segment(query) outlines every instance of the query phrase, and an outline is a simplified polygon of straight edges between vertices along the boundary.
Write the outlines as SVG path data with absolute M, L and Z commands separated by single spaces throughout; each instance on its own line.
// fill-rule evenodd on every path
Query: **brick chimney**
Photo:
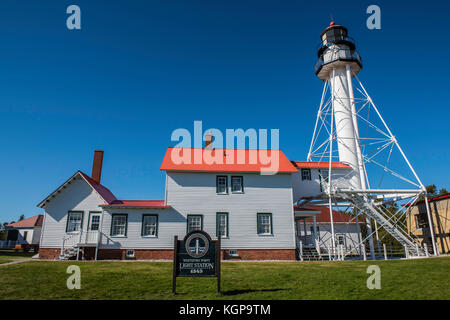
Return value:
M 92 173 L 91 177 L 96 183 L 100 184 L 102 167 L 103 155 L 104 151 L 102 150 L 95 150 L 94 153 L 94 158 L 93 162 Z
M 206 135 L 205 133 L 205 150 L 212 150 L 213 148 L 213 135 L 211 133 L 207 133 Z

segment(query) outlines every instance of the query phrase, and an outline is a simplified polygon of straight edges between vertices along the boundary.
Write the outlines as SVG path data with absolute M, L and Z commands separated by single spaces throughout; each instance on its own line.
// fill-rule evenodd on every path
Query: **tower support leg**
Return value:
M 426 193 L 425 194 L 425 204 L 427 212 L 427 215 L 430 233 L 431 238 L 432 242 L 433 252 L 435 256 L 439 255 L 439 250 L 438 250 L 436 245 L 434 227 L 433 222 L 431 216 L 431 212 L 428 200 L 428 197 Z
M 373 260 L 375 260 L 374 243 L 372 233 L 372 228 L 370 218 L 366 216 L 366 223 L 367 233 L 370 235 L 368 239 L 369 243 L 370 253 L 372 261 Z

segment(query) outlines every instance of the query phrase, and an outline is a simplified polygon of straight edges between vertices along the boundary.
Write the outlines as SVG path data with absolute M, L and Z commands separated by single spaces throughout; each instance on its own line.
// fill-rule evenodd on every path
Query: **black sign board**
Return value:
M 199 230 L 187 233 L 183 240 L 178 240 L 177 236 L 174 237 L 174 254 L 173 277 L 173 293 L 176 293 L 176 277 L 217 277 L 218 285 L 218 292 L 220 292 L 220 238 L 217 240 L 212 240 L 208 233 Z

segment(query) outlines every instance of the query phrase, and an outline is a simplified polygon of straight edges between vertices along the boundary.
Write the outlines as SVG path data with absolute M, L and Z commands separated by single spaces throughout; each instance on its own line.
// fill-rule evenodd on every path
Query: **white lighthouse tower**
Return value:
M 361 175 L 363 169 L 360 148 L 358 141 L 358 126 L 355 114 L 355 106 L 353 102 L 353 89 L 352 82 L 353 74 L 357 75 L 362 68 L 362 62 L 356 50 L 354 41 L 348 37 L 348 31 L 344 26 L 337 25 L 333 22 L 321 33 L 322 44 L 318 51 L 318 62 L 316 65 L 316 74 L 322 80 L 327 82 L 331 85 L 337 142 L 339 154 L 339 161 L 347 164 L 351 166 L 354 172 L 353 176 L 349 178 L 350 186 L 355 189 L 365 188 L 365 180 L 364 175 Z
M 374 258 L 373 234 L 378 240 L 378 231 L 382 228 L 390 234 L 402 245 L 407 256 L 426 254 L 421 245 L 402 225 L 411 205 L 421 198 L 426 198 L 426 190 L 376 106 L 357 76 L 362 68 L 362 61 L 356 49 L 355 41 L 349 35 L 346 27 L 332 23 L 320 34 L 321 42 L 318 48 L 318 60 L 315 67 L 316 75 L 325 83 L 307 161 L 329 161 L 328 175 L 321 183 L 325 185 L 323 193 L 313 197 L 306 197 L 296 200 L 299 206 L 316 205 L 325 205 L 330 207 L 333 254 L 335 249 L 335 239 L 332 214 L 332 207 L 337 207 L 350 209 L 349 214 L 356 217 L 363 215 L 366 222 L 367 235 L 360 243 L 363 247 L 368 242 L 372 258 Z M 351 167 L 345 177 L 334 178 L 331 163 L 336 160 Z M 406 167 L 408 177 L 398 171 L 400 162 Z M 432 251 L 437 254 L 434 235 L 432 232 Z M 380 180 L 376 188 L 371 185 L 372 180 Z M 382 173 L 376 173 L 369 166 L 380 169 Z M 429 209 L 427 205 L 429 225 L 432 226 Z M 400 180 L 400 183 L 384 176 L 387 175 Z M 372 231 L 372 219 L 376 227 Z M 359 123 L 364 126 L 364 131 L 361 130 Z M 394 152 L 398 152 L 399 157 L 395 157 Z M 355 91 L 353 84 L 356 80 Z

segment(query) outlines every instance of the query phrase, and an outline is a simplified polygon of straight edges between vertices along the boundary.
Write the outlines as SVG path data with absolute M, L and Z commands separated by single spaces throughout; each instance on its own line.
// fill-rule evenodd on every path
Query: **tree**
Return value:
M 25 219 L 25 215 L 23 214 L 21 214 L 18 221 L 21 221 Z
M 442 188 L 441 188 L 439 192 L 439 195 L 444 195 L 450 193 L 446 190 L 448 189 Z
M 437 195 L 437 189 L 436 185 L 433 184 L 431 185 L 426 186 L 426 190 L 429 198 L 433 197 Z

